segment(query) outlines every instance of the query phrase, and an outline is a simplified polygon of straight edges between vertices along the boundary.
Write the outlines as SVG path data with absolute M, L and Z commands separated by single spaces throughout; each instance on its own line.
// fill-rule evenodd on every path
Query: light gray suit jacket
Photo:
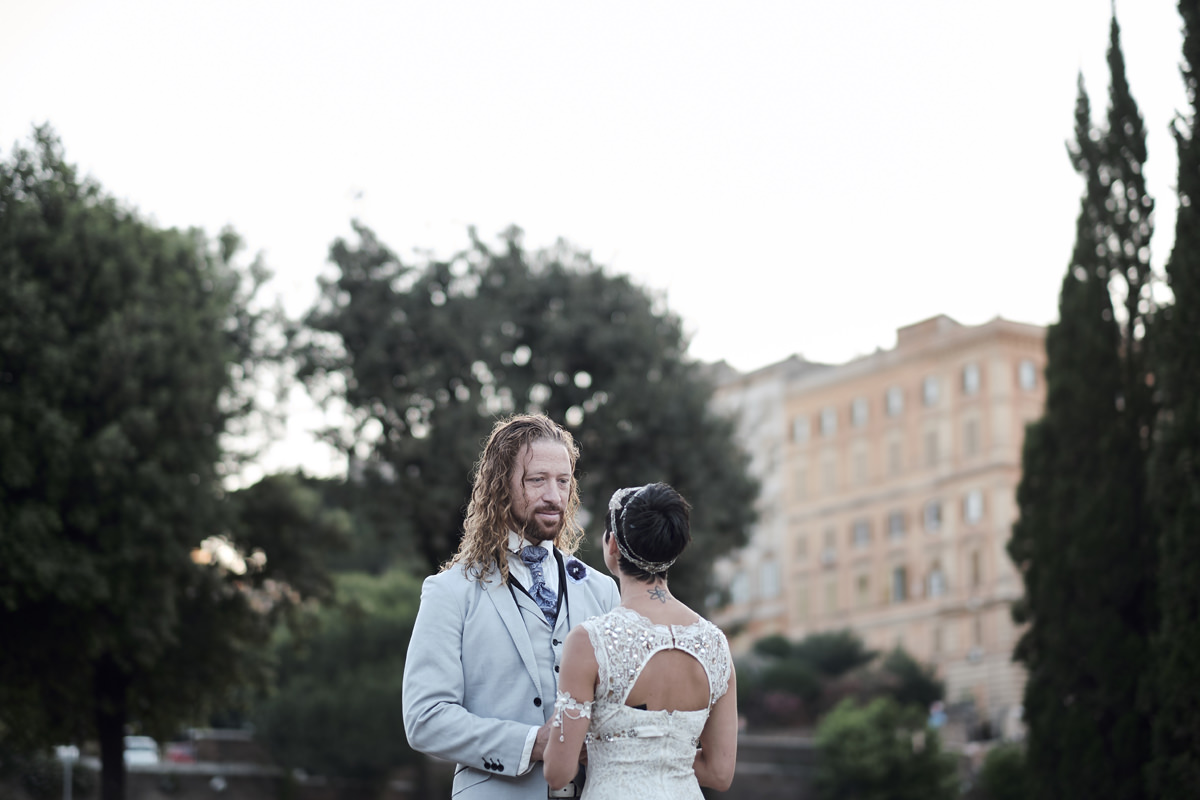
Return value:
M 503 583 L 496 569 L 480 580 L 470 579 L 458 565 L 424 580 L 420 605 L 406 659 L 403 680 L 403 718 L 409 745 L 419 751 L 457 763 L 451 795 L 459 800 L 476 797 L 528 800 L 548 797 L 540 760 L 525 775 L 517 775 L 530 727 L 543 725 L 552 713 L 557 685 L 545 685 L 548 676 L 555 676 L 567 630 L 586 619 L 606 612 L 619 604 L 619 592 L 613 579 L 556 550 L 560 578 L 559 611 L 553 631 L 540 630 L 532 637 L 527 624 L 545 624 L 539 609 L 522 589 Z M 535 647 L 534 641 L 550 642 L 550 647 Z

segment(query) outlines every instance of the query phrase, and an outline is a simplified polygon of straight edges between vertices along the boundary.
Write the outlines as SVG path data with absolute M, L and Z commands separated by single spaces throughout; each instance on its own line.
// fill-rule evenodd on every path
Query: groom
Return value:
M 619 604 L 616 583 L 571 556 L 584 533 L 574 519 L 579 502 L 574 472 L 579 450 L 568 432 L 543 415 L 518 415 L 496 423 L 478 462 L 459 550 L 439 574 L 426 578 L 405 664 L 403 684 L 403 718 L 409 744 L 416 750 L 457 763 L 452 793 L 455 798 L 511 798 L 517 800 L 578 795 L 574 783 L 552 793 L 543 779 L 541 760 L 550 730 L 563 643 L 570 628 Z

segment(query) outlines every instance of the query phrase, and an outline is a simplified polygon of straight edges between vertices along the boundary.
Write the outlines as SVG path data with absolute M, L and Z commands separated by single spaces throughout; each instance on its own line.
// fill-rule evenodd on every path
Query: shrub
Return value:
M 954 758 L 942 752 L 938 734 L 927 726 L 924 711 L 913 707 L 904 707 L 891 698 L 879 698 L 862 707 L 851 700 L 844 701 L 825 717 L 817 729 L 816 740 L 820 755 L 815 782 L 818 796 L 824 800 L 950 800 L 958 794 L 957 773 Z

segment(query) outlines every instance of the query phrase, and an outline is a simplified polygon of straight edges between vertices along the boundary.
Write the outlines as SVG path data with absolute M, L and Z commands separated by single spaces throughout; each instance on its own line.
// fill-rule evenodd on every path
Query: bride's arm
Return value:
M 587 631 L 581 625 L 570 632 L 565 641 L 554 714 L 548 742 L 543 755 L 545 778 L 551 789 L 561 789 L 574 778 L 579 769 L 581 752 L 590 723 L 591 710 L 598 670 L 598 666 Z
M 694 762 L 694 770 L 700 785 L 725 792 L 731 785 L 736 764 L 738 719 L 736 693 L 736 676 L 731 664 L 728 690 L 713 706 L 700 739 L 700 748 Z

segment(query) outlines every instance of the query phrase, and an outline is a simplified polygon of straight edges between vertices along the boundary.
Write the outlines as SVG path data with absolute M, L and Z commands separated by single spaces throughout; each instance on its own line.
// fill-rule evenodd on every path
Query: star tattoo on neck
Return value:
M 665 603 L 667 599 L 667 594 L 662 587 L 657 586 L 650 590 L 649 591 L 649 595 L 653 598 L 659 600 L 661 603 Z

